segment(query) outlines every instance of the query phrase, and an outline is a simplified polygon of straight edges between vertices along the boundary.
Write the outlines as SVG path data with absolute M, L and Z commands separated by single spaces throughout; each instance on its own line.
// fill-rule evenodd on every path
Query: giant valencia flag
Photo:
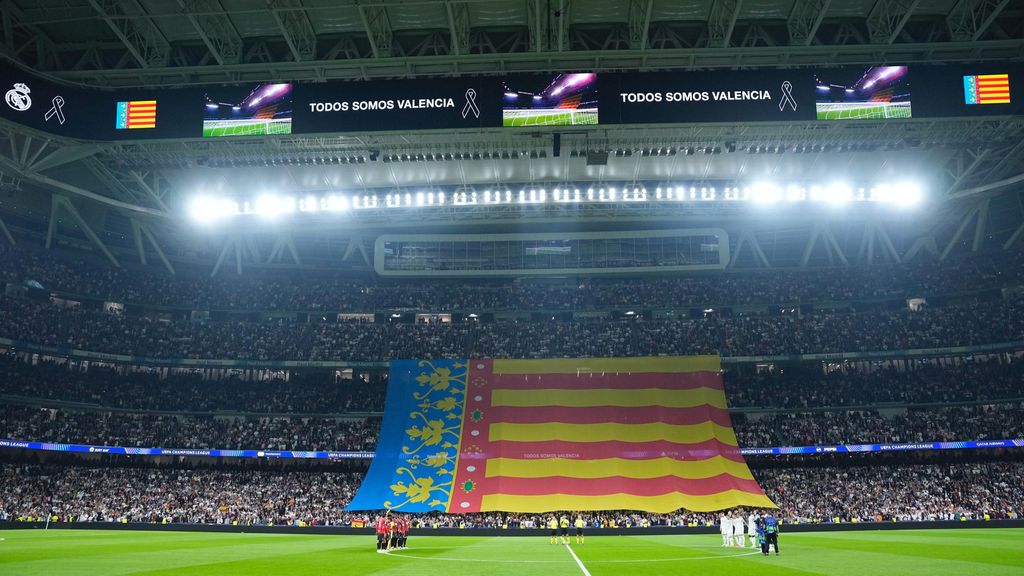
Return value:
M 413 512 L 440 511 L 459 513 L 490 511 L 527 512 L 628 509 L 662 513 L 677 510 L 709 511 L 741 506 L 775 507 L 752 476 L 738 448 L 727 409 L 718 356 L 599 359 L 395 361 L 391 363 L 386 409 L 376 456 L 349 510 L 392 509 Z

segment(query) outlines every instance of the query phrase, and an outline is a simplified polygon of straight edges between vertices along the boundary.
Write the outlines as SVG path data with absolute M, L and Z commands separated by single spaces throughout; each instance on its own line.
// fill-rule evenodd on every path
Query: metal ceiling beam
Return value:
M 756 264 L 765 268 L 770 268 L 771 266 L 762 249 L 755 235 L 748 229 L 743 229 L 739 234 L 736 247 L 731 253 L 730 261 L 728 265 L 731 268 L 736 266 L 741 250 L 744 246 L 748 246 L 754 258 Z
M 118 0 L 88 0 L 88 2 L 121 41 L 142 68 L 166 66 L 169 60 L 170 45 L 153 22 L 146 17 L 146 13 L 138 3 L 133 1 L 126 4 L 135 7 L 140 13 L 131 15 L 124 10 L 126 3 Z
M 960 240 L 968 226 L 979 211 L 979 205 L 975 205 L 962 216 L 959 226 L 939 256 L 939 261 L 944 261 Z
M 1024 172 L 1014 176 L 997 181 L 982 185 L 955 193 L 950 196 L 951 199 L 959 199 L 986 194 L 1013 185 L 1024 182 Z
M 743 0 L 714 0 L 709 16 L 708 27 L 709 39 L 708 46 L 714 48 L 725 48 L 729 46 L 731 37 L 742 6 Z
M 956 41 L 976 41 L 980 39 L 992 23 L 1008 4 L 1010 0 L 959 0 L 946 19 L 951 36 Z
M 542 0 L 525 0 L 527 17 L 527 25 L 529 32 L 529 41 L 530 51 L 538 53 L 542 52 L 548 49 L 544 40 L 546 35 L 547 21 L 546 17 L 547 13 L 542 7 Z
M 27 166 L 28 169 L 39 172 L 82 160 L 93 156 L 102 151 L 105 146 L 98 144 L 80 144 L 78 145 L 68 145 L 56 149 Z
M 1024 47 L 1024 39 L 906 44 L 883 47 L 863 44 L 729 48 L 694 48 L 650 50 L 572 51 L 555 54 L 539 51 L 531 40 L 531 51 L 518 53 L 429 56 L 410 58 L 346 59 L 305 62 L 277 62 L 272 65 L 276 74 L 297 81 L 348 80 L 470 74 L 491 74 L 496 70 L 515 70 L 519 72 L 548 72 L 562 70 L 584 69 L 598 72 L 631 69 L 643 71 L 668 70 L 720 69 L 740 67 L 799 67 L 803 66 L 876 64 L 880 61 L 898 61 L 902 63 L 943 63 L 1018 58 Z M 266 81 L 269 73 L 267 63 L 253 63 L 221 66 L 189 66 L 142 69 L 71 70 L 51 72 L 53 76 L 66 80 L 101 85 L 163 87 L 186 86 L 223 82 Z
M 817 243 L 819 238 L 822 234 L 822 230 L 824 226 L 822 222 L 818 221 L 813 224 L 800 261 L 800 267 L 805 267 L 807 266 L 814 248 Z
M 222 10 L 219 0 L 177 0 L 186 16 L 219 65 L 240 63 L 243 50 L 242 40 L 227 14 L 208 14 L 207 11 L 215 9 Z
M 342 257 L 342 261 L 350 261 L 354 254 L 358 252 L 367 266 L 372 266 L 372 260 L 366 250 L 362 235 L 353 235 L 350 238 Z
M 296 62 L 312 61 L 316 56 L 316 35 L 300 0 L 267 0 L 267 4 Z
M 989 221 L 988 215 L 991 198 L 986 198 L 981 201 L 975 223 L 975 230 L 971 248 L 972 252 L 977 252 L 983 244 L 985 231 Z
M 872 44 L 892 44 L 898 36 L 921 0 L 877 0 L 867 18 L 867 26 L 870 38 Z
M 1016 229 L 1013 233 L 1002 246 L 1002 250 L 1009 250 L 1024 234 L 1024 222 L 1022 222 Z
M 839 259 L 843 266 L 848 266 L 849 264 L 845 254 L 837 241 L 829 226 L 825 225 L 822 232 L 828 246 L 831 246 L 833 254 Z
M 28 23 L 24 13 L 12 0 L 0 0 L 0 13 L 3 19 L 3 29 L 4 36 L 3 51 L 10 56 L 23 62 L 27 61 L 22 55 L 34 43 L 36 50 L 36 59 L 34 63 L 35 68 L 54 68 L 60 66 L 59 49 L 52 39 L 37 26 Z M 28 40 L 19 47 L 19 31 L 24 33 L 24 37 Z
M 552 14 L 548 15 L 549 31 L 553 26 L 556 30 L 551 33 L 551 39 L 548 46 L 554 51 L 561 52 L 570 51 L 572 48 L 572 41 L 570 33 L 572 0 L 557 0 L 559 8 L 556 14 Z
M 133 240 L 140 262 L 143 266 L 147 265 L 146 254 L 143 243 L 143 239 L 140 222 L 133 218 L 130 221 L 133 236 Z
M 934 258 L 939 254 L 936 240 L 934 234 L 928 234 L 917 238 L 908 250 L 904 254 L 902 258 L 903 262 L 911 262 L 918 254 L 923 252 L 929 254 Z
M 445 4 L 450 33 L 451 50 L 450 53 L 457 56 L 464 54 L 468 54 L 470 50 L 470 24 L 468 4 L 462 1 L 455 1 L 447 0 Z
M 93 229 L 88 224 L 67 197 L 57 194 L 51 195 L 51 219 L 47 241 L 47 248 L 51 247 L 53 234 L 56 230 L 56 217 L 59 213 L 62 210 L 70 216 L 89 240 L 100 250 L 115 267 L 120 267 L 120 264 Z
M 2 218 L 0 218 L 0 231 L 7 240 L 11 245 L 16 245 L 16 242 Z
M 812 44 L 818 29 L 833 0 L 796 0 L 787 20 L 787 26 L 791 44 L 795 46 L 808 46 Z
M 24 179 L 35 183 L 53 191 L 68 193 L 95 201 L 126 212 L 162 217 L 168 213 L 127 202 L 121 201 L 42 174 L 37 171 L 33 166 L 26 166 L 20 162 L 20 158 L 15 157 L 5 153 L 0 153 L 0 165 Z M 8 133 L 13 139 L 13 132 Z
M 386 7 L 378 5 L 366 5 L 359 3 L 358 10 L 368 38 L 374 58 L 386 58 L 392 56 L 393 34 Z
M 646 50 L 648 45 L 648 38 L 653 9 L 654 0 L 629 0 L 629 34 L 630 48 L 636 50 Z

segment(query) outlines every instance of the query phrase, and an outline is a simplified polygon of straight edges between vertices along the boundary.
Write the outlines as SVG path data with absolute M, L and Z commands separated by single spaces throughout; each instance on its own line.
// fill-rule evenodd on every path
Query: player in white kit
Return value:
M 758 548 L 757 537 L 757 523 L 758 515 L 752 511 L 748 516 L 747 521 L 747 532 L 750 539 L 750 547 L 754 548 Z
M 745 547 L 744 538 L 744 521 L 741 513 L 738 511 L 734 513 L 732 521 L 732 545 L 738 547 Z
M 723 540 L 723 547 L 730 545 L 732 528 L 731 519 L 730 515 L 722 514 L 720 517 L 720 529 Z

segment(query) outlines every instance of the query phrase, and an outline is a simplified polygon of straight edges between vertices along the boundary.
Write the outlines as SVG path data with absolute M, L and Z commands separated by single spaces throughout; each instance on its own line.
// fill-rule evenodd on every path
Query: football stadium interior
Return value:
M 0 416 L 0 574 L 583 574 L 1023 574 L 1024 562 L 1024 1 L 1010 0 L 0 0 Z

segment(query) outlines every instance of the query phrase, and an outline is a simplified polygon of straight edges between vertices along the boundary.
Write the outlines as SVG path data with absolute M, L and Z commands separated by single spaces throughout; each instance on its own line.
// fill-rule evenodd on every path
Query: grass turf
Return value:
M 303 534 L 225 534 L 221 533 L 61 530 L 0 530 L 0 574 L 9 576 L 225 574 L 268 575 L 295 574 L 480 575 L 497 576 L 584 575 L 566 546 L 549 544 L 547 537 L 473 537 L 411 536 L 409 549 L 385 555 L 374 551 L 374 537 Z M 754 550 L 721 548 L 719 535 L 680 536 L 666 535 L 589 537 L 583 545 L 572 544 L 572 549 L 591 576 L 672 575 L 822 574 L 835 575 L 898 574 L 902 576 L 980 574 L 991 576 L 1024 574 L 1024 529 L 983 529 L 793 533 L 780 535 L 781 556 L 764 557 Z
M 267 135 L 290 134 L 292 129 L 291 121 L 277 121 L 269 122 L 261 120 L 251 121 L 222 121 L 204 122 L 203 138 L 257 135 Z
M 514 126 L 547 126 L 592 125 L 598 124 L 598 110 L 578 110 L 574 111 L 564 110 L 552 110 L 550 111 L 506 111 L 503 115 L 503 126 L 507 127 Z
M 833 105 L 818 103 L 816 110 L 817 120 L 875 119 L 904 118 L 912 118 L 912 111 L 910 105 L 889 105 L 877 103 L 864 103 L 860 105 L 853 104 L 849 105 Z

